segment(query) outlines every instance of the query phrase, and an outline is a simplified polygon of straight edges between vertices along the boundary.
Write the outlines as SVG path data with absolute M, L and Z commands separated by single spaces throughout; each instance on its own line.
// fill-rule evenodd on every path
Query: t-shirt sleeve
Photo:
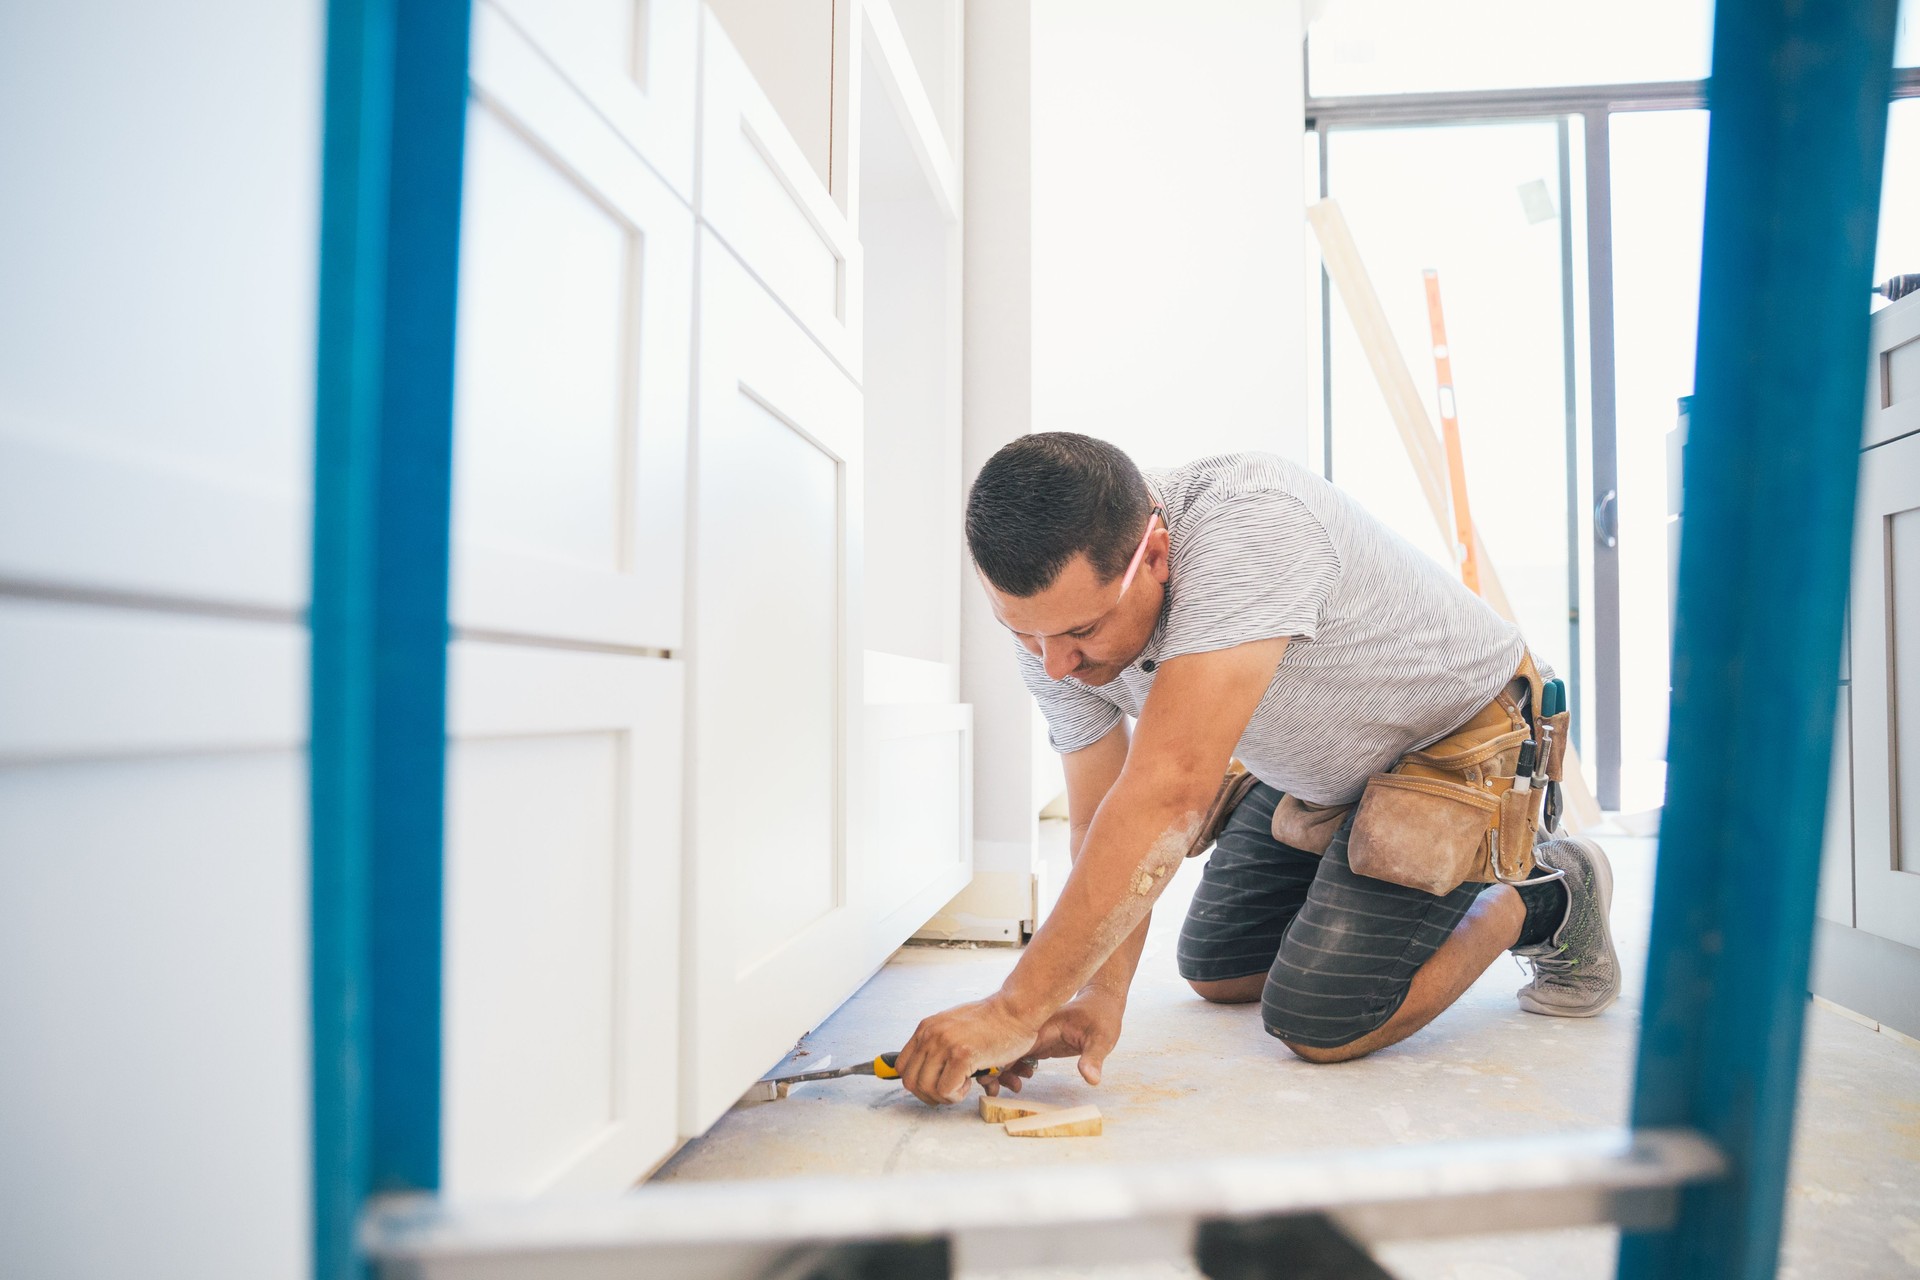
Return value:
M 1064 755 L 1090 747 L 1102 739 L 1122 717 L 1122 710 L 1083 686 L 1064 680 L 1054 680 L 1046 674 L 1043 662 L 1016 641 L 1016 650 L 1022 679 L 1037 701 L 1049 727 L 1049 743 L 1055 751 Z
M 1165 636 L 1159 651 L 1161 660 L 1283 636 L 1314 639 L 1327 603 L 1343 567 L 1325 525 L 1300 499 L 1279 491 L 1223 497 L 1174 531 L 1171 604 Z

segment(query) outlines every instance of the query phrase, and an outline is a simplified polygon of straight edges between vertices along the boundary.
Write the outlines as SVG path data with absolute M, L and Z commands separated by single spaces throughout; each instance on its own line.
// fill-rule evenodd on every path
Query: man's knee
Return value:
M 1278 987 L 1263 998 L 1262 1018 L 1265 1030 L 1303 1061 L 1319 1064 L 1342 1062 L 1365 1056 L 1377 1046 L 1372 1042 L 1379 1022 L 1364 1015 L 1359 1008 L 1324 999 L 1306 999 Z
M 1196 993 L 1210 1002 L 1226 1004 L 1250 1003 L 1260 999 L 1265 981 L 1264 973 L 1237 978 L 1218 980 L 1189 980 L 1189 984 Z
M 1317 1064 L 1328 1064 L 1349 1061 L 1365 1056 L 1372 1052 L 1372 1047 L 1364 1044 L 1364 1039 L 1333 1047 L 1314 1046 L 1296 1042 L 1276 1036 L 1297 1057 L 1307 1062 Z

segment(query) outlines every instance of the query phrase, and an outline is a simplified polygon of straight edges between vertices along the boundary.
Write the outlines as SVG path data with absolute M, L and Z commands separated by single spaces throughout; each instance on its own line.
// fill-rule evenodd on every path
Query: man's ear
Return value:
M 1170 535 L 1164 521 L 1159 521 L 1155 526 L 1149 538 L 1143 566 L 1163 587 L 1168 580 L 1170 572 Z

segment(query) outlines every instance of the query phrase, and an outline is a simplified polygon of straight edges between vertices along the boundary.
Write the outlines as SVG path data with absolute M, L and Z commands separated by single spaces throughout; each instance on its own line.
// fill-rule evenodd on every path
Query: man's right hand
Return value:
M 1125 997 L 1090 987 L 1062 1007 L 1044 1024 L 1028 1057 L 1035 1058 L 1077 1057 L 1080 1073 L 1089 1085 L 1099 1085 L 1104 1061 L 1119 1039 L 1125 1007 Z

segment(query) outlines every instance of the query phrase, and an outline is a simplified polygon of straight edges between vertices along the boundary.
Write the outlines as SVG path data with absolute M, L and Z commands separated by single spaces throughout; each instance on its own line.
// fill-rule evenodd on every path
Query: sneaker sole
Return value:
M 1602 848 L 1594 841 L 1578 837 L 1565 837 L 1588 850 L 1594 871 L 1594 878 L 1602 915 L 1606 955 L 1616 974 L 1615 986 L 1605 999 L 1594 1005 L 1578 1008 L 1542 1004 L 1531 999 L 1526 988 L 1516 994 L 1517 1002 L 1524 1011 L 1540 1015 L 1568 1018 L 1590 1018 L 1606 1010 L 1619 996 L 1618 959 L 1612 936 L 1610 915 L 1613 884 L 1610 862 Z

